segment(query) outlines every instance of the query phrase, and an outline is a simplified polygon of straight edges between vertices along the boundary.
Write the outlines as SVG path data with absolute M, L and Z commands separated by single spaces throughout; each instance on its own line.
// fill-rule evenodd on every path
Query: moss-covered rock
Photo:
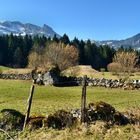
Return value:
M 65 127 L 69 127 L 72 126 L 75 120 L 72 116 L 72 114 L 66 111 L 62 110 L 59 110 L 53 114 L 48 116 L 46 124 L 48 125 L 46 126 L 56 129 L 61 129 Z
M 113 115 L 113 123 L 119 125 L 125 125 L 129 123 L 130 121 L 125 115 L 117 111 L 117 113 L 116 111 Z
M 124 114 L 120 112 L 115 110 L 116 109 L 109 104 L 101 101 L 100 102 L 92 103 L 89 104 L 87 111 L 87 115 L 89 122 L 96 121 L 96 120 L 100 120 L 105 121 L 110 123 L 108 124 L 115 125 L 113 124 L 120 125 L 125 125 L 131 122 L 131 119 Z
M 0 128 L 5 130 L 7 131 L 18 130 L 22 130 L 24 122 L 24 120 L 25 116 L 21 113 L 20 112 L 13 109 L 3 109 L 2 111 L 1 109 L 0 116 Z
M 29 118 L 31 119 L 30 120 L 27 126 L 29 128 L 27 129 L 33 130 L 38 129 L 42 127 L 43 127 L 44 120 L 47 118 L 44 116 L 33 116 Z
M 110 104 L 100 101 L 101 102 L 91 103 L 90 103 L 88 107 L 88 112 L 87 110 L 88 114 L 87 114 L 91 122 L 92 121 L 97 120 L 101 120 L 108 121 L 113 120 L 113 115 L 115 112 L 115 108 L 110 105 Z

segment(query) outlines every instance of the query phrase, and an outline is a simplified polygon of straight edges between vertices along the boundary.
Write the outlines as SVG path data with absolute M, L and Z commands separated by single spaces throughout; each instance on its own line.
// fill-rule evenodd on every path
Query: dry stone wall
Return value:
M 83 78 L 81 77 L 72 77 L 58 76 L 52 73 L 48 72 L 44 74 L 40 74 L 36 75 L 36 79 L 35 79 L 37 84 L 43 84 L 47 86 L 47 85 L 64 86 L 78 86 L 82 85 Z M 122 80 L 117 80 L 101 78 L 87 78 L 88 87 L 89 86 L 97 86 L 109 88 L 115 88 L 132 89 L 139 89 L 140 87 L 140 80 L 131 80 L 127 82 L 123 82 Z M 32 80 L 32 75 L 29 73 L 25 74 L 0 74 L 0 79 L 4 79 L 19 80 Z
M 32 78 L 31 79 L 31 74 L 29 73 L 25 74 L 0 74 L 0 79 L 5 79 L 18 80 L 31 80 Z

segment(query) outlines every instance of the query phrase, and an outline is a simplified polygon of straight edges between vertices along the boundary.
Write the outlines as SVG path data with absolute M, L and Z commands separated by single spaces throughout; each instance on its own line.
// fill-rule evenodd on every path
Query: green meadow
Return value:
M 81 140 L 86 140 L 103 139 L 108 140 L 112 139 L 117 140 L 124 139 L 122 140 L 133 139 L 134 137 L 139 140 L 140 130 L 139 125 L 115 126 L 108 128 L 104 122 L 97 122 L 89 126 L 83 125 L 78 125 L 73 128 L 74 129 L 68 128 L 60 131 L 46 128 L 41 128 L 37 130 L 29 132 L 28 130 L 20 133 L 16 139 L 17 140 L 21 139 L 25 140 L 29 139 L 30 140 L 40 140 L 44 139 L 57 140 L 74 140 L 72 139 Z M 33 99 L 31 110 L 31 115 L 46 115 L 54 112 L 59 109 L 64 109 L 68 111 L 74 108 L 80 108 L 81 102 L 81 95 L 82 87 L 78 86 L 79 87 L 67 87 L 39 86 L 35 85 L 35 89 Z M 140 90 L 132 90 L 114 89 L 99 87 L 87 87 L 87 104 L 91 102 L 103 101 L 108 103 L 115 107 L 119 111 L 124 111 L 131 107 L 136 106 L 140 106 Z M 27 101 L 29 94 L 30 88 L 32 84 L 31 81 L 9 80 L 0 80 L 0 110 L 5 109 L 15 109 L 25 114 L 27 106 Z M 5 136 L 0 132 L 0 139 L 4 140 Z M 13 132 L 14 137 L 18 135 Z
M 46 114 L 52 113 L 57 110 L 60 109 L 64 109 L 69 110 L 73 108 L 79 108 L 81 103 L 81 95 L 82 87 L 78 86 L 79 87 L 60 87 L 46 86 L 48 87 L 42 86 L 37 86 L 36 84 L 35 88 L 32 105 L 31 112 L 32 115 L 37 114 Z M 115 107 L 116 109 L 120 111 L 124 111 L 125 110 L 131 106 L 140 105 L 140 91 L 138 90 L 132 90 L 114 89 L 99 87 L 87 87 L 87 104 L 91 102 L 103 101 L 108 103 Z M 0 110 L 1 110 L 6 108 L 15 109 L 23 113 L 27 112 L 26 111 L 27 105 L 27 101 L 29 94 L 31 83 L 30 81 L 9 80 L 0 80 Z

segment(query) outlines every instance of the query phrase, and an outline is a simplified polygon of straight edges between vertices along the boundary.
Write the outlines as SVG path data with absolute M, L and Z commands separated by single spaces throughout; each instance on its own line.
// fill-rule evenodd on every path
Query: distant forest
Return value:
M 98 46 L 90 41 L 90 40 L 85 41 L 81 40 L 79 40 L 76 38 L 70 41 L 69 37 L 65 34 L 60 38 L 57 38 L 55 35 L 52 39 L 50 38 L 46 38 L 45 36 L 39 37 L 41 36 L 35 36 L 33 37 L 28 35 L 24 36 L 15 36 L 12 34 L 10 35 L 0 36 L 0 65 L 7 66 L 15 68 L 23 68 L 27 67 L 28 63 L 28 56 L 33 47 L 36 46 L 37 48 L 38 49 L 46 47 L 48 45 L 53 42 L 61 42 L 67 45 L 68 44 L 72 45 L 78 49 L 79 51 L 79 60 L 78 60 L 80 65 L 90 65 L 94 68 L 98 70 L 102 69 L 100 68 L 104 68 L 106 69 L 108 64 L 112 62 L 112 59 L 116 51 L 134 51 L 136 52 L 138 56 L 140 56 L 140 52 L 133 50 L 130 46 L 127 50 L 122 47 L 117 50 L 114 49 L 114 48 L 107 46 L 109 45 L 104 45 Z

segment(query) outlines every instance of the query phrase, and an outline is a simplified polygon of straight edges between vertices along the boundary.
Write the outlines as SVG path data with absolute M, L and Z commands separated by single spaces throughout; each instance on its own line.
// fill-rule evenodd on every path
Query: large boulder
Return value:
M 43 77 L 43 82 L 45 86 L 50 85 L 57 85 L 59 83 L 59 79 L 57 75 L 49 71 L 50 72 L 45 73 Z
M 58 67 L 52 67 L 48 72 L 44 73 L 43 78 L 43 83 L 45 86 L 50 85 L 55 85 L 59 84 L 60 71 Z

